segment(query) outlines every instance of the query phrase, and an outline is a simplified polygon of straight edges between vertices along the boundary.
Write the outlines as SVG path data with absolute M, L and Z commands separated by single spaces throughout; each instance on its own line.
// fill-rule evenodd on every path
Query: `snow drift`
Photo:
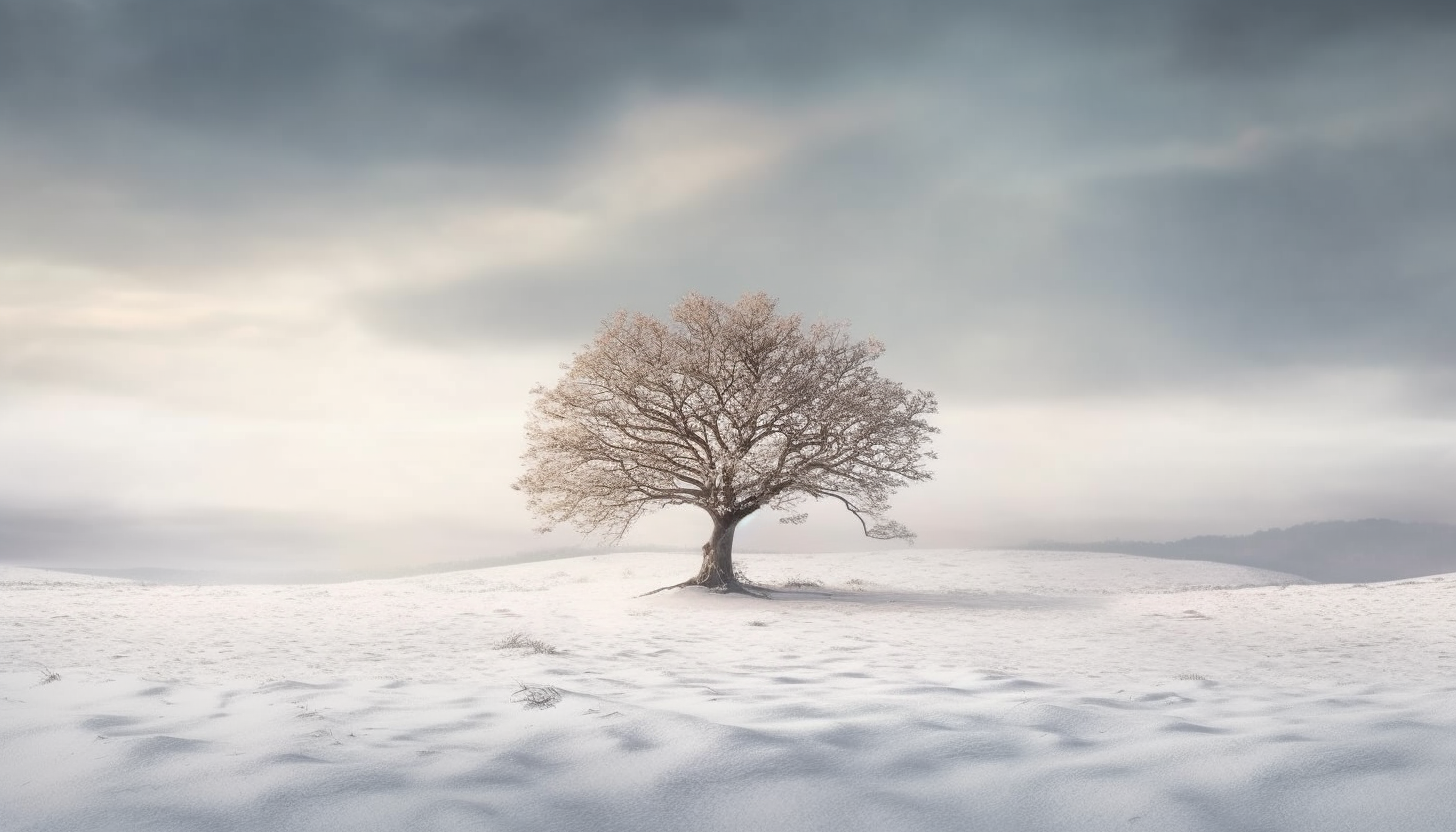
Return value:
M 1374 585 L 1306 585 L 1292 576 L 1229 565 L 1098 553 L 912 551 L 739 557 L 753 579 L 786 588 L 769 600 L 692 591 L 633 597 L 677 578 L 694 555 L 619 554 L 394 580 L 318 586 L 172 586 L 0 567 L 0 828 L 10 832 L 113 830 L 970 830 L 1451 830 L 1456 824 L 1450 789 L 1456 762 L 1456 640 L 1449 625 L 1456 576 Z

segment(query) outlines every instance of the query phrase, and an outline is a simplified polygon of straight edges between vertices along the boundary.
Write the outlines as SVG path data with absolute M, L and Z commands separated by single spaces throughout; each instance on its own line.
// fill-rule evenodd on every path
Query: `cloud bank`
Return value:
M 509 491 L 526 392 L 620 306 L 660 313 L 689 290 L 724 296 L 766 289 L 789 311 L 847 320 L 890 344 L 885 370 L 947 402 L 947 440 L 1020 413 L 999 447 L 966 439 L 967 457 L 944 456 L 941 491 L 901 500 L 950 544 L 1012 535 L 1085 537 L 1230 532 L 1351 514 L 1449 521 L 1427 495 L 1452 475 L 1456 406 L 1456 100 L 1456 10 L 1445 2 L 1028 2 L 509 2 L 345 0 L 0 0 L 0 446 L 15 455 L 0 485 L 3 506 L 104 505 L 108 511 L 316 512 L 333 516 L 473 517 L 509 535 L 530 525 Z M 1112 412 L 1132 434 L 1170 412 L 1185 414 L 1151 457 L 1077 429 Z M 986 498 L 956 523 L 935 520 L 959 495 Z M 1168 478 L 1199 471 L 1176 505 L 1160 503 Z M 1012 484 L 1009 504 L 978 478 L 989 468 Z M 1273 517 L 1241 502 L 1249 484 Z M 1291 442 L 1291 423 L 1320 439 Z

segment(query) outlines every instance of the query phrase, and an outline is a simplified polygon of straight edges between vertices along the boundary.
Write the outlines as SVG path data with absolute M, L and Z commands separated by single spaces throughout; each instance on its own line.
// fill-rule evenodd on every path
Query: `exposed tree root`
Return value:
M 697 577 L 677 584 L 661 587 L 635 597 L 644 597 L 664 591 L 695 586 L 703 587 L 715 592 L 726 594 L 739 593 L 765 599 L 772 598 L 768 588 L 734 579 L 711 586 Z

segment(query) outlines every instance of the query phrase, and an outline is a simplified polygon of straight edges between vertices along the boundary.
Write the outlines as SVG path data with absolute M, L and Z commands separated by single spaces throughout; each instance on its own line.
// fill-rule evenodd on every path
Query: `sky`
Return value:
M 784 312 L 843 321 L 888 345 L 881 372 L 939 397 L 936 480 L 900 491 L 895 514 L 932 546 L 997 545 L 1031 539 L 1164 539 L 1360 517 L 1456 522 L 1456 130 L 1456 5 L 1444 0 L 1150 0 L 986 2 L 551 0 L 0 0 L 0 560 L 42 564 L 170 565 L 227 562 L 358 568 L 472 559 L 583 543 L 565 529 L 541 538 L 515 491 L 528 397 L 619 307 L 661 315 L 684 294 L 772 293 Z M 739 549 L 869 548 L 852 517 L 826 506 L 797 528 L 754 517 L 739 531 Z M 679 507 L 642 523 L 625 545 L 698 545 L 706 518 Z

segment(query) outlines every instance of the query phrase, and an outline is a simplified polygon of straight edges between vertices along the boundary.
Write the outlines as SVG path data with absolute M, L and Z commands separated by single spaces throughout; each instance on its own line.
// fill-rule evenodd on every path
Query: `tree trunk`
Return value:
M 649 595 L 671 589 L 698 586 L 724 592 L 737 592 L 764 598 L 770 597 L 767 589 L 741 580 L 735 575 L 732 558 L 732 548 L 736 526 L 753 511 L 733 515 L 713 517 L 713 531 L 707 543 L 702 547 L 703 557 L 702 564 L 697 575 L 682 583 L 660 588 L 645 594 Z
M 686 584 L 713 588 L 729 588 L 735 586 L 738 582 L 734 575 L 732 552 L 735 528 L 742 518 L 715 517 L 712 533 L 708 541 L 702 546 L 703 558 L 699 573 Z

